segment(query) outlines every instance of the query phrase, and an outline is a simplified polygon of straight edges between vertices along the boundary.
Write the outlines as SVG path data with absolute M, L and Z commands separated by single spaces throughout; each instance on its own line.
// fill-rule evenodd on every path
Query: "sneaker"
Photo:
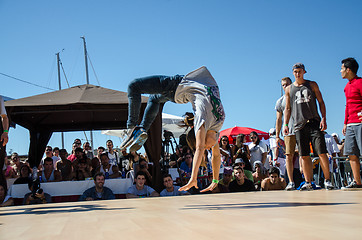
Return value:
M 348 186 L 340 188 L 343 190 L 348 191 L 358 190 L 362 190 L 362 185 L 358 185 L 354 180 L 353 182 L 351 182 Z
M 144 144 L 146 141 L 148 137 L 147 132 L 143 130 L 143 132 L 139 134 L 137 138 L 133 142 L 130 146 L 130 147 L 129 151 L 131 152 L 135 152 L 139 150 Z
M 295 190 L 295 183 L 293 182 L 289 182 L 285 189 L 286 191 L 290 191 Z
M 121 142 L 120 148 L 126 148 L 135 142 L 137 139 L 141 134 L 147 132 L 144 129 L 137 126 L 132 129 L 129 129 L 126 137 L 122 143 Z
M 335 189 L 335 188 L 331 182 L 330 180 L 325 180 L 324 182 L 324 186 L 326 190 L 331 190 Z
M 308 191 L 313 190 L 313 188 L 311 184 L 312 183 L 305 182 L 300 189 L 300 191 Z

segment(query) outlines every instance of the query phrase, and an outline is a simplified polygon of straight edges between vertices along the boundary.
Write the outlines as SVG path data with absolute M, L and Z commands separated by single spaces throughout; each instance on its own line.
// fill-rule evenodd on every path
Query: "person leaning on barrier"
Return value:
M 30 191 L 29 193 L 25 194 L 23 201 L 23 205 L 39 204 L 43 204 L 50 203 L 52 202 L 51 197 L 51 196 L 43 191 L 44 190 L 40 188 L 40 182 L 39 180 L 35 180 L 28 183 L 28 187 Z
M 115 199 L 115 195 L 113 194 L 112 190 L 104 186 L 105 180 L 105 175 L 102 172 L 98 173 L 94 176 L 94 182 L 95 186 L 90 188 L 85 191 L 79 199 L 79 201 L 84 201 L 103 200 L 108 200 Z
M 286 186 L 286 183 L 284 179 L 280 177 L 280 172 L 278 168 L 276 167 L 272 167 L 269 172 L 269 177 L 264 179 L 261 184 L 261 189 L 262 191 L 279 190 L 284 190 Z
M 246 178 L 244 174 L 244 170 L 240 167 L 236 167 L 235 169 L 234 167 L 234 172 L 235 180 L 231 181 L 229 185 L 229 191 L 232 192 L 242 192 L 255 191 L 255 188 L 253 182 Z
M 127 193 L 126 198 L 133 198 L 152 197 L 158 197 L 159 195 L 154 189 L 146 185 L 145 186 L 146 179 L 146 175 L 144 172 L 140 171 L 136 173 L 135 180 L 135 184 L 128 189 Z
M 170 196 L 177 196 L 186 195 L 190 195 L 190 193 L 186 191 L 179 191 L 177 190 L 181 187 L 177 186 L 174 186 L 173 183 L 172 176 L 169 174 L 163 176 L 163 183 L 165 187 L 165 189 L 161 191 L 160 195 L 161 197 Z

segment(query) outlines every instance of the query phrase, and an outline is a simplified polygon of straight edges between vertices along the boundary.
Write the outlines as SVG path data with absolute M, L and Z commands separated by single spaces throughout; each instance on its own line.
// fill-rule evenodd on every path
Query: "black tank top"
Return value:
M 308 121 L 313 120 L 320 121 L 321 119 L 318 113 L 318 110 L 316 102 L 316 97 L 310 85 L 311 81 L 305 79 L 305 83 L 301 86 L 298 87 L 291 83 L 290 95 L 291 101 L 291 115 L 294 120 L 294 125 L 295 131 L 300 131 Z

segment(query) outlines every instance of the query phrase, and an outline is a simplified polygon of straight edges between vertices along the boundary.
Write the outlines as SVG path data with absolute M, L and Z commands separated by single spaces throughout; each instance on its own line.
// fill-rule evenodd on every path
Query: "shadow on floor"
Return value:
M 354 204 L 358 204 L 356 203 L 312 203 L 292 202 L 273 202 L 269 203 L 250 203 L 230 204 L 226 204 L 204 205 L 187 205 L 179 210 L 224 210 L 245 209 L 268 208 L 274 208 L 295 207 L 316 206 L 328 206 L 339 205 Z

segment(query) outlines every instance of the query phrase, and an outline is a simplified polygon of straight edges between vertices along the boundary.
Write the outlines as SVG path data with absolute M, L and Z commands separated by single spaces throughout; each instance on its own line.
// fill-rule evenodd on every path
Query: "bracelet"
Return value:
M 219 180 L 214 179 L 213 178 L 212 183 L 219 183 Z
M 7 130 L 2 131 L 8 133 L 8 130 Z

